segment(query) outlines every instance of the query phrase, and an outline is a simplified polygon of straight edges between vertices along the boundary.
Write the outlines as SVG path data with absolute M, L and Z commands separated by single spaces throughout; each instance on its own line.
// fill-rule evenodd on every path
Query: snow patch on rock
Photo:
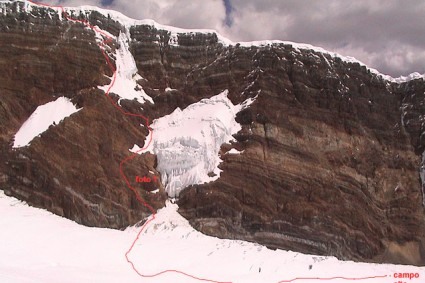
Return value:
M 152 98 L 146 94 L 142 87 L 136 81 L 143 78 L 139 75 L 135 60 L 129 49 L 129 35 L 121 32 L 117 39 L 120 46 L 115 55 L 116 59 L 116 77 L 114 81 L 112 77 L 112 85 L 99 86 L 99 88 L 105 92 L 115 93 L 121 98 L 118 102 L 119 105 L 121 99 L 136 100 L 142 104 L 148 101 L 154 105 L 154 102 Z
M 226 151 L 226 154 L 234 154 L 241 155 L 239 154 L 243 153 L 243 151 L 239 151 L 234 148 L 230 149 L 227 153 Z
M 422 160 L 420 170 L 421 186 L 422 198 L 423 198 L 422 202 L 424 207 L 425 207 L 425 150 L 422 154 Z
M 14 140 L 13 148 L 18 148 L 28 146 L 33 139 L 41 134 L 47 130 L 50 126 L 54 126 L 60 123 L 64 119 L 77 112 L 83 108 L 77 109 L 71 101 L 67 98 L 63 97 L 60 97 L 54 101 L 45 104 L 37 107 L 37 108 L 23 124 L 16 134 Z

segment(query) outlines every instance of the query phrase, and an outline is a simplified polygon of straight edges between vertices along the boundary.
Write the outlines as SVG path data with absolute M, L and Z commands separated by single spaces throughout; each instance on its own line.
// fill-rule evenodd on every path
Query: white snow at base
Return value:
M 51 125 L 58 124 L 65 118 L 77 112 L 83 108 L 77 109 L 71 101 L 67 98 L 63 97 L 60 97 L 54 101 L 45 104 L 37 107 L 37 108 L 23 124 L 15 135 L 14 141 L 13 148 L 18 148 L 23 147 L 29 145 L 32 140 L 39 135 L 47 130 Z
M 14 198 L 6 196 L 0 191 L 0 231 L 0 282 L 17 283 L 58 283 L 84 282 L 169 283 L 197 283 L 201 282 L 178 274 L 170 273 L 152 278 L 140 278 L 127 262 L 124 255 L 137 235 L 138 228 L 130 227 L 124 231 L 85 227 L 40 209 L 30 207 Z M 243 241 L 227 240 L 206 236 L 194 230 L 185 219 L 178 214 L 176 205 L 167 202 L 167 207 L 159 210 L 154 221 L 149 224 L 146 231 L 142 233 L 129 257 L 134 263 L 137 270 L 143 274 L 153 274 L 169 269 L 176 269 L 202 278 L 235 283 L 276 283 L 282 280 L 290 280 L 297 277 L 346 277 L 391 276 L 396 272 L 420 273 L 420 278 L 409 280 L 409 283 L 421 283 L 425 277 L 424 268 L 403 265 L 381 265 L 340 261 L 335 258 L 308 255 L 280 250 L 270 250 L 263 246 Z M 359 281 L 355 282 L 386 283 L 393 282 L 392 278 Z M 332 283 L 347 283 L 347 280 L 334 279 Z
M 177 197 L 182 189 L 190 185 L 213 181 L 219 178 L 220 171 L 217 167 L 221 161 L 218 154 L 221 145 L 234 140 L 233 135 L 242 128 L 235 120 L 235 114 L 248 104 L 235 105 L 226 97 L 229 92 L 225 91 L 215 96 L 195 103 L 182 110 L 178 108 L 171 114 L 153 121 L 151 125 L 153 132 L 152 142 L 144 152 L 149 151 L 157 155 L 158 163 L 157 169 L 161 174 L 162 181 L 170 197 Z M 136 145 L 131 151 L 139 149 Z
M 143 78 L 139 75 L 135 60 L 129 49 L 129 35 L 125 33 L 120 33 L 117 40 L 120 46 L 117 50 L 115 55 L 116 59 L 116 78 L 114 84 L 110 90 L 110 93 L 114 93 L 123 99 L 133 100 L 134 99 L 143 104 L 146 100 L 153 104 L 154 102 L 151 97 L 146 94 L 141 86 L 136 81 Z M 109 88 L 109 84 L 104 86 L 99 86 L 99 88 L 106 92 Z

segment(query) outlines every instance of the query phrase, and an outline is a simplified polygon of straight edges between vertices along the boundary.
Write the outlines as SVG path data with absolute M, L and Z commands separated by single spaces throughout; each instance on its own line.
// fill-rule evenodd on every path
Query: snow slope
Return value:
M 63 97 L 60 97 L 54 101 L 45 104 L 37 107 L 37 108 L 23 124 L 15 135 L 14 141 L 13 148 L 18 148 L 23 147 L 29 145 L 32 140 L 39 135 L 48 129 L 52 125 L 58 124 L 64 119 L 77 112 L 83 108 L 77 109 L 71 101 L 67 98 Z
M 169 273 L 153 278 L 140 278 L 126 261 L 124 255 L 137 233 L 137 228 L 131 227 L 123 231 L 85 227 L 40 209 L 30 207 L 14 198 L 6 196 L 0 191 L 0 251 L 0 282 L 17 283 L 31 283 L 112 282 L 199 283 L 201 282 L 175 273 Z M 407 281 L 411 283 L 423 282 L 425 275 L 424 268 L 406 266 L 369 264 L 339 261 L 332 257 L 320 257 L 278 250 L 274 251 L 259 245 L 242 241 L 226 240 L 206 236 L 196 231 L 177 213 L 175 204 L 168 203 L 166 208 L 159 211 L 155 219 L 141 235 L 129 256 L 139 271 L 144 275 L 157 273 L 167 269 L 178 269 L 195 276 L 221 281 L 239 283 L 274 283 L 299 277 L 333 277 L 337 276 L 358 278 L 373 276 L 391 276 L 396 272 L 419 273 L 420 278 Z M 355 282 L 374 283 L 391 283 L 396 280 L 387 278 L 362 280 Z M 336 283 L 349 281 L 341 279 L 336 279 L 329 282 Z M 323 281 L 304 280 L 295 282 L 328 282 Z
M 219 177 L 220 173 L 218 167 L 220 160 L 218 153 L 221 145 L 234 140 L 232 135 L 238 132 L 242 127 L 235 121 L 235 115 L 250 104 L 252 100 L 240 105 L 235 105 L 226 97 L 229 92 L 225 91 L 215 96 L 192 104 L 183 110 L 179 108 L 169 115 L 154 120 L 151 126 L 153 130 L 152 141 L 150 145 L 144 152 L 149 151 L 157 155 L 158 163 L 157 169 L 161 174 L 161 179 L 169 196 L 177 197 L 182 189 L 190 185 L 213 181 Z M 134 147 L 131 151 L 137 151 L 138 147 Z M 147 141 L 151 138 L 147 137 Z

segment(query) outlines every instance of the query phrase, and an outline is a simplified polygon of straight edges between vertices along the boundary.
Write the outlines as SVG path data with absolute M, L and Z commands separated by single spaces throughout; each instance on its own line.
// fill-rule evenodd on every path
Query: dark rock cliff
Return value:
M 343 259 L 423 265 L 425 261 L 425 218 L 420 171 L 425 142 L 423 134 L 425 83 L 420 79 L 399 84 L 388 81 L 361 65 L 309 49 L 298 49 L 290 44 L 279 43 L 257 46 L 224 45 L 215 33 L 179 33 L 175 39 L 170 31 L 146 24 L 130 27 L 130 48 L 135 58 L 144 90 L 154 99 L 155 104 L 143 104 L 143 114 L 154 119 L 227 89 L 233 104 L 256 97 L 255 102 L 236 116 L 242 127 L 234 144 L 221 146 L 221 176 L 216 182 L 189 187 L 182 192 L 179 199 L 179 211 L 198 231 L 219 237 L 254 241 L 271 247 L 325 255 L 333 255 Z M 136 119 L 127 118 L 117 111 L 95 86 L 107 83 L 105 76 L 111 74 L 90 30 L 79 24 L 63 20 L 52 10 L 41 9 L 26 13 L 14 3 L 6 5 L 8 12 L 0 16 L 0 94 L 0 152 L 2 159 L 0 166 L 0 189 L 21 199 L 87 225 L 121 228 L 134 223 L 147 215 L 148 210 L 137 203 L 119 175 L 119 164 L 134 144 L 140 144 L 147 134 Z M 52 100 L 58 96 L 67 96 L 83 110 L 35 139 L 30 146 L 16 150 L 11 149 L 14 134 L 37 106 Z M 125 28 L 110 18 L 97 12 L 76 15 L 116 35 Z M 144 155 L 128 164 L 128 175 L 155 170 L 155 157 Z M 165 197 L 162 187 L 159 194 L 153 195 L 140 186 L 141 195 L 157 209 L 163 205 Z M 132 112 L 141 112 L 138 102 L 128 101 L 122 106 Z M 242 155 L 224 154 L 232 147 L 243 150 Z M 109 47 L 111 54 L 118 43 L 112 42 Z

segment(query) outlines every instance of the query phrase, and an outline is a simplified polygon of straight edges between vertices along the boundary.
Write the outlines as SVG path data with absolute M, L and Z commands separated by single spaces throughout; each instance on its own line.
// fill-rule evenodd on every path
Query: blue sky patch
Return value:
M 231 27 L 233 23 L 233 20 L 232 13 L 234 9 L 230 1 L 231 0 L 223 0 L 225 6 L 226 12 L 225 24 L 229 27 Z

